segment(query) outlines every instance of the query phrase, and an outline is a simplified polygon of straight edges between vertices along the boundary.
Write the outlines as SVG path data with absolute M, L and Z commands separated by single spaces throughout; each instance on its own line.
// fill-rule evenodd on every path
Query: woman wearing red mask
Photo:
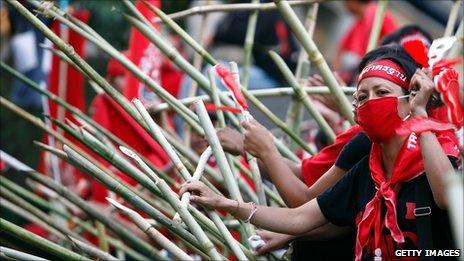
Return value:
M 427 117 L 427 104 L 434 87 L 433 81 L 421 70 L 414 71 L 417 66 L 403 50 L 397 47 L 383 47 L 366 55 L 361 63 L 357 89 L 359 104 L 357 111 L 357 121 L 373 141 L 371 153 L 359 162 L 334 186 L 321 195 L 298 208 L 287 209 L 257 206 L 253 203 L 238 202 L 215 194 L 200 182 L 193 182 L 183 185 L 181 192 L 189 191 L 193 193 L 192 201 L 214 208 L 225 210 L 236 217 L 252 223 L 262 228 L 286 234 L 301 235 L 328 223 L 340 226 L 354 226 L 357 230 L 355 248 L 356 260 L 371 259 L 375 256 L 390 259 L 395 258 L 395 250 L 428 249 L 453 249 L 450 233 L 447 233 L 448 221 L 445 211 L 447 203 L 444 192 L 444 176 L 452 172 L 458 153 L 453 140 L 430 131 L 402 136 L 397 136 L 394 130 L 411 117 Z M 248 152 L 255 154 L 261 151 L 260 144 L 247 146 Z M 425 216 L 430 231 L 425 232 L 421 227 Z M 414 90 L 414 95 L 407 97 L 408 89 Z M 421 245 L 425 238 L 426 243 L 433 245 Z

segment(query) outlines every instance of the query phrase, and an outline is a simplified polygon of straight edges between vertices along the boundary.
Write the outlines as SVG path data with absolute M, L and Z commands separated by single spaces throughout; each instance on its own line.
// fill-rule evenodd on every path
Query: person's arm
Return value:
M 244 149 L 259 159 L 266 168 L 268 177 L 273 182 L 284 201 L 289 207 L 297 207 L 309 201 L 309 199 L 306 195 L 308 191 L 307 185 L 296 176 L 292 174 L 292 170 L 278 151 L 273 142 L 272 137 L 268 130 L 258 123 L 258 122 L 254 120 L 249 122 L 243 123 L 245 129 L 244 138 Z
M 445 176 L 454 171 L 453 166 L 444 152 L 435 134 L 430 131 L 420 133 L 420 147 L 426 174 L 433 196 L 434 200 L 438 207 L 443 209 L 447 207 L 447 202 L 445 190 Z M 434 83 L 424 70 L 417 70 L 411 80 L 411 90 L 417 91 L 410 102 L 412 116 L 417 117 L 428 117 L 426 106 L 429 99 L 434 89 Z
M 300 235 L 306 232 L 323 225 L 328 222 L 323 215 L 317 201 L 315 199 L 297 208 L 280 208 L 261 206 L 256 206 L 256 211 L 249 222 L 264 229 L 292 235 Z M 245 220 L 250 217 L 253 209 L 253 204 L 240 202 L 225 198 L 213 192 L 201 182 L 195 181 L 183 184 L 179 194 L 182 194 L 187 191 L 192 192 L 191 201 L 199 203 L 211 208 L 224 210 L 239 219 Z

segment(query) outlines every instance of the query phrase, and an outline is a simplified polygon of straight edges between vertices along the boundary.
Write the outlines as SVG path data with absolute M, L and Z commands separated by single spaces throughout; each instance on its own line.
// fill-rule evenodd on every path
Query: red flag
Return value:
M 153 80 L 159 84 L 161 84 L 161 68 L 162 64 L 161 53 L 145 36 L 134 27 L 131 30 L 128 54 L 128 58 L 146 74 L 150 76 Z M 160 101 L 159 97 L 154 93 L 143 83 L 139 81 L 136 77 L 131 74 L 127 74 L 126 86 L 123 94 L 130 100 L 137 97 L 142 103 L 146 105 L 159 103 Z M 147 8 L 140 0 L 136 5 L 136 7 L 150 22 L 157 16 Z M 148 0 L 149 3 L 159 8 L 161 4 L 159 0 Z M 155 29 L 159 27 L 158 25 L 154 24 Z
M 69 65 L 67 65 L 65 75 L 66 73 L 66 96 L 62 98 L 68 103 L 85 112 L 84 83 L 84 77 L 80 72 Z M 50 92 L 51 92 L 58 96 L 59 83 L 60 79 L 59 75 L 60 65 L 60 58 L 53 56 L 52 60 L 48 86 Z M 81 36 L 73 31 L 68 29 L 69 33 L 68 43 L 72 46 L 77 54 L 82 57 L 85 57 L 84 49 L 85 39 Z M 90 12 L 86 10 L 77 10 L 71 12 L 72 15 L 86 24 L 90 17 Z M 77 180 L 84 176 L 76 169 L 61 161 L 60 166 L 61 171 L 68 171 L 72 173 Z M 39 164 L 39 169 L 41 173 L 49 173 L 50 166 L 48 166 L 48 161 L 46 158 L 46 153 L 41 153 L 41 156 Z M 59 105 L 49 101 L 49 113 L 51 117 L 56 118 Z M 61 25 L 57 22 L 52 25 L 52 28 L 55 34 L 60 35 Z M 66 111 L 64 117 L 77 124 L 78 123 L 70 112 Z M 77 144 L 80 144 L 74 139 L 69 135 L 64 136 Z M 43 138 L 44 143 L 48 143 L 47 134 Z M 56 129 L 56 125 L 52 127 Z

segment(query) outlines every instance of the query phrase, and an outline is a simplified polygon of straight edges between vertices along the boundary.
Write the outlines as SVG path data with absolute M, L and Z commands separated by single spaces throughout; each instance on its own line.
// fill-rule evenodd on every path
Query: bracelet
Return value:
M 240 201 L 236 200 L 237 204 L 237 205 L 234 212 L 229 214 L 233 215 L 231 216 L 236 216 L 234 215 L 238 212 L 240 204 Z
M 243 222 L 248 223 L 249 223 L 254 215 L 257 211 L 258 210 L 255 202 L 251 202 L 252 208 L 251 212 L 248 218 Z

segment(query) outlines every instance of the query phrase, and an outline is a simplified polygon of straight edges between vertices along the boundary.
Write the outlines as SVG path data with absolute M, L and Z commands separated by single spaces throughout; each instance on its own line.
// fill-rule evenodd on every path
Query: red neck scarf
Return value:
M 382 235 L 383 225 L 387 228 L 395 242 L 400 243 L 404 243 L 404 236 L 398 225 L 396 211 L 397 193 L 399 189 L 399 184 L 409 181 L 421 175 L 424 171 L 424 166 L 420 150 L 418 138 L 414 133 L 411 133 L 402 146 L 394 163 L 391 178 L 387 181 L 382 166 L 382 151 L 380 143 L 373 143 L 369 161 L 369 165 L 371 173 L 371 177 L 374 182 L 377 191 L 373 198 L 366 206 L 361 220 L 358 224 L 358 228 L 356 240 L 356 260 L 360 260 L 362 256 L 362 249 L 370 243 L 374 245 L 374 249 L 379 248 Z M 457 150 L 454 142 L 445 135 L 439 134 L 438 139 L 445 153 L 445 154 L 457 157 L 459 152 Z M 381 212 L 382 201 L 386 208 L 385 218 L 381 216 Z M 374 234 L 374 242 L 370 242 L 371 234 L 372 230 Z

